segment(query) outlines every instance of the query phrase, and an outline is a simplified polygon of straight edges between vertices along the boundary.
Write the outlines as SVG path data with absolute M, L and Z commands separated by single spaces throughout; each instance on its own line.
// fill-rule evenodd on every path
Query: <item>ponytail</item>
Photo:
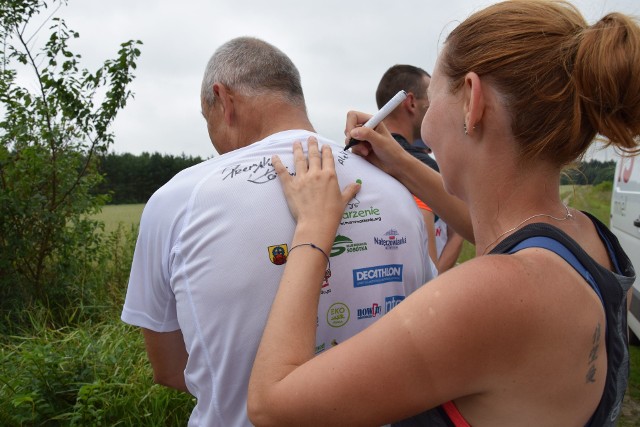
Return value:
M 625 153 L 636 154 L 640 151 L 638 137 L 640 133 L 640 29 L 637 23 L 628 16 L 618 13 L 611 13 L 583 31 L 582 38 L 578 47 L 574 69 L 574 77 L 580 99 L 581 108 L 593 129 L 606 138 L 605 144 L 616 148 Z

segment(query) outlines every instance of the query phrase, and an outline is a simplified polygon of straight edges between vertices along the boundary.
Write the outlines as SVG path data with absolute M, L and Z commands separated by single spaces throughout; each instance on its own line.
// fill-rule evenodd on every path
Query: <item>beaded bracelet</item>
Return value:
M 289 253 L 290 253 L 296 248 L 302 246 L 309 246 L 320 251 L 324 256 L 327 260 L 328 266 L 325 272 L 324 278 L 325 282 L 330 276 L 331 278 L 330 260 L 328 255 L 319 247 L 312 243 L 304 243 L 296 245 L 289 249 Z

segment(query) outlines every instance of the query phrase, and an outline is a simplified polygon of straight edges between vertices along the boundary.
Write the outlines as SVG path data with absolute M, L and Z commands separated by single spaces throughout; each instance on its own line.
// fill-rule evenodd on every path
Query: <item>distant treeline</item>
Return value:
M 99 159 L 99 168 L 105 179 L 98 189 L 98 193 L 109 193 L 111 197 L 110 204 L 123 204 L 146 203 L 153 193 L 180 171 L 203 161 L 201 157 L 164 155 L 157 153 L 152 154 L 145 152 L 140 155 L 135 155 L 127 153 L 121 154 L 107 154 Z
M 105 176 L 105 180 L 101 185 L 98 192 L 111 194 L 111 204 L 146 203 L 152 194 L 180 171 L 203 161 L 202 157 L 163 155 L 156 153 L 151 154 L 146 152 L 140 155 L 126 154 L 109 154 L 100 158 L 100 170 Z M 615 161 L 602 162 L 595 159 L 587 162 L 580 163 L 576 169 L 569 170 L 562 176 L 561 185 L 571 184 L 582 185 L 587 184 L 596 185 L 604 181 L 612 181 L 615 169 Z
M 566 172 L 561 178 L 561 184 L 564 185 L 570 184 L 579 185 L 597 185 L 603 182 L 608 181 L 612 182 L 615 174 L 615 160 L 603 162 L 596 160 L 592 160 L 587 162 L 581 162 L 576 168 L 568 170 Z

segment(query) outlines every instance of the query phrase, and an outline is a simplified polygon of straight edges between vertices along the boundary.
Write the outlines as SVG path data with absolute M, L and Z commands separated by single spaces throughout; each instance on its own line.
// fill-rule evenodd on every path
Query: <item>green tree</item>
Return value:
M 66 0 L 1 0 L 0 5 L 0 113 L 0 203 L 0 310 L 6 320 L 34 306 L 43 306 L 49 309 L 54 322 L 66 318 L 71 308 L 89 303 L 92 291 L 100 286 L 90 281 L 91 266 L 96 259 L 100 235 L 95 232 L 99 224 L 88 217 L 105 203 L 107 197 L 93 194 L 91 190 L 99 184 L 102 178 L 96 167 L 97 154 L 106 152 L 113 139 L 110 126 L 116 115 L 132 94 L 127 88 L 133 78 L 141 42 L 132 40 L 121 44 L 116 58 L 108 60 L 93 73 L 80 67 L 80 56 L 69 49 L 68 42 L 80 36 L 58 18 L 47 19 L 44 24 L 34 22 L 49 6 L 66 4 Z M 33 37 L 49 24 L 49 36 L 42 45 L 34 45 Z
M 596 185 L 606 181 L 612 181 L 615 173 L 615 161 L 609 161 L 603 162 L 596 160 L 591 160 L 587 162 L 581 162 L 566 170 L 561 179 L 561 185 Z
M 184 155 L 178 156 L 156 153 L 144 152 L 138 156 L 128 153 L 119 154 L 111 153 L 100 157 L 100 170 L 105 178 L 96 191 L 110 194 L 110 204 L 146 203 L 153 193 L 179 172 L 186 168 L 202 162 L 202 158 Z

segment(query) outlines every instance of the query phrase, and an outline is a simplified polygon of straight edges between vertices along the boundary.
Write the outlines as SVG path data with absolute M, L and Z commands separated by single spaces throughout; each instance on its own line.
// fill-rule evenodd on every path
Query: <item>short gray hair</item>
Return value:
M 238 37 L 227 42 L 217 49 L 207 64 L 201 88 L 201 97 L 208 105 L 212 105 L 214 101 L 213 84 L 218 82 L 247 96 L 254 96 L 270 93 L 281 96 L 291 103 L 304 107 L 304 99 L 299 72 L 289 57 L 276 47 L 259 39 L 251 37 Z

